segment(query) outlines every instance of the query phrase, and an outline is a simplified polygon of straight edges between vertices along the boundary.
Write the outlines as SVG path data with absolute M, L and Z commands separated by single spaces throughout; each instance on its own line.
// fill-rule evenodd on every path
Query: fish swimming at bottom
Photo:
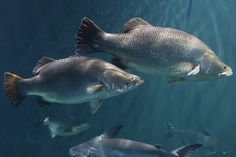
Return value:
M 162 149 L 160 145 L 155 146 L 153 145 L 140 142 L 126 139 L 115 138 L 122 126 L 120 125 L 111 128 L 106 131 L 101 135 L 94 138 L 84 143 L 78 145 L 71 148 L 69 152 L 72 157 L 139 157 L 143 156 L 148 157 L 185 157 L 189 156 L 191 152 L 196 150 L 200 148 L 202 144 L 198 144 L 186 145 L 170 152 L 163 149 Z
M 202 133 L 197 131 L 191 130 L 184 130 L 175 128 L 171 123 L 167 123 L 168 130 L 168 134 L 167 137 L 171 137 L 175 135 L 180 136 L 184 142 L 184 144 L 189 143 L 198 143 L 202 144 L 202 148 L 210 152 L 210 153 L 207 154 L 210 155 L 218 153 L 222 155 L 224 155 L 228 154 L 232 152 L 232 148 L 223 143 L 223 142 L 216 137 L 212 135 L 211 134 L 208 130 L 204 129 Z

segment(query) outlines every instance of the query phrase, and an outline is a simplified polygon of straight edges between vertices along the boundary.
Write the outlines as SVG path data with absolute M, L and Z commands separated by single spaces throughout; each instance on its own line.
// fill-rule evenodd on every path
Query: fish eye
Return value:
M 227 67 L 225 65 L 224 67 L 225 71 Z

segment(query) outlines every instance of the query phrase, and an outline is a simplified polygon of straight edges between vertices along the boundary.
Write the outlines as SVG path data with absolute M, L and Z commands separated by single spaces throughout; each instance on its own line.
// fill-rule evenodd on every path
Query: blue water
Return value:
M 125 124 L 124 129 L 120 132 L 119 137 L 141 141 L 152 144 L 161 144 L 164 149 L 171 150 L 182 145 L 182 141 L 177 138 L 167 140 L 164 137 L 167 131 L 165 124 L 167 121 L 173 123 L 177 128 L 199 130 L 206 128 L 225 143 L 233 148 L 233 152 L 227 156 L 236 157 L 236 142 L 235 138 L 236 126 L 235 116 L 236 106 L 236 90 L 235 75 L 229 78 L 204 82 L 192 82 L 168 85 L 165 78 L 151 76 L 139 73 L 134 70 L 130 71 L 144 78 L 145 82 L 141 87 L 129 93 L 106 100 L 100 110 L 93 117 L 89 113 L 89 108 L 87 104 L 73 105 L 53 105 L 45 109 L 38 107 L 35 98 L 27 98 L 19 108 L 14 108 L 10 106 L 2 90 L 0 96 L 1 105 L 0 114 L 0 157 L 69 157 L 68 152 L 69 148 L 85 141 L 101 133 L 106 129 L 116 124 Z M 68 1 L 62 0 L 24 0 L 6 1 L 2 0 L 0 6 L 0 67 L 1 73 L 8 71 L 18 74 L 23 77 L 30 77 L 33 66 L 41 56 L 48 56 L 54 58 L 61 58 L 74 54 L 74 36 L 82 18 L 86 16 L 92 19 L 107 32 L 120 32 L 123 24 L 132 17 L 140 17 L 155 25 L 181 29 L 198 37 L 210 46 L 222 60 L 234 69 L 236 65 L 235 59 L 236 9 L 236 2 L 232 0 L 184 0 L 95 0 L 72 0 Z M 65 120 L 76 119 L 81 122 L 88 122 L 92 126 L 88 131 L 76 136 L 64 138 L 59 136 L 51 140 L 47 128 L 42 125 L 42 121 L 47 116 Z M 213 155 L 217 157 L 222 155 Z

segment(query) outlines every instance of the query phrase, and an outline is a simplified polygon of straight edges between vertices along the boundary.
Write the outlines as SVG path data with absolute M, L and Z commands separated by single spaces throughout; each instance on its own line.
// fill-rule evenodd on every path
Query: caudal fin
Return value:
M 7 72 L 5 72 L 4 75 L 4 89 L 5 93 L 8 98 L 8 99 L 12 105 L 16 107 L 19 106 L 20 103 L 23 99 L 22 95 L 20 93 L 17 87 L 17 83 L 21 80 L 22 80 L 22 78 L 14 74 Z
M 168 122 L 167 124 L 166 122 L 166 124 L 168 131 L 166 137 L 166 138 L 170 138 L 170 137 L 174 136 L 174 129 L 175 129 L 173 125 L 174 124 L 172 124 Z
M 98 34 L 103 32 L 103 30 L 96 25 L 93 21 L 86 17 L 84 17 L 81 22 L 79 29 L 76 35 L 76 46 L 75 44 L 76 51 L 77 53 L 84 52 L 92 52 L 96 50 L 97 49 L 95 45 L 94 46 L 94 41 Z
M 202 144 L 194 144 L 190 145 L 186 145 L 177 149 L 172 151 L 171 153 L 176 156 L 181 157 L 188 157 L 192 154 L 191 153 L 197 150 L 201 147 L 202 147 Z

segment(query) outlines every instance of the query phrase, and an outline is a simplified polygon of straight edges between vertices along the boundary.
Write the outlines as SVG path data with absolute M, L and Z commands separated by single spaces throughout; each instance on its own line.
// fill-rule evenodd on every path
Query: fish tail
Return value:
M 81 22 L 80 26 L 76 35 L 76 43 L 75 47 L 76 49 L 76 53 L 87 52 L 93 52 L 99 50 L 99 45 L 95 43 L 97 42 L 94 40 L 100 40 L 96 38 L 100 37 L 98 36 L 104 33 L 104 31 L 96 25 L 93 21 L 86 17 L 84 17 Z
M 21 102 L 23 99 L 24 98 L 20 92 L 17 86 L 18 86 L 18 82 L 24 79 L 22 79 L 22 78 L 14 74 L 7 72 L 5 72 L 4 75 L 4 89 L 5 93 L 8 98 L 9 101 L 13 106 L 18 107 Z
M 174 124 L 172 124 L 168 122 L 166 124 L 168 131 L 166 137 L 167 138 L 173 137 L 174 135 L 174 129 L 175 129 L 173 125 Z

